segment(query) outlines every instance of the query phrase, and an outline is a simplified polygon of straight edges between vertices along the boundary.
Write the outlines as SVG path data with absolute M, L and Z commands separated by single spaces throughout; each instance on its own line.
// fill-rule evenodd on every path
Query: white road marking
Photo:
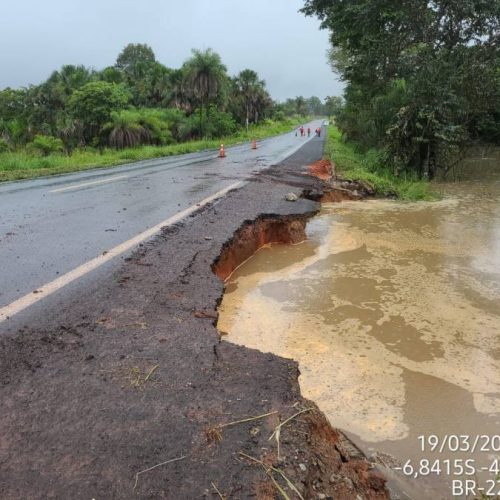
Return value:
M 5 306 L 0 309 L 0 323 L 20 312 L 44 298 L 52 294 L 72 282 L 101 266 L 112 259 L 124 253 L 158 233 L 163 228 L 174 224 L 178 222 L 201 208 L 211 202 L 225 195 L 231 190 L 235 189 L 246 183 L 244 181 L 240 181 L 227 187 L 191 206 L 177 213 L 173 216 L 152 227 L 123 243 L 85 263 L 51 282 L 44 285 L 35 291 L 24 296 Z
M 56 189 L 49 192 L 51 193 L 56 193 L 63 192 L 84 187 L 112 182 L 118 180 L 128 178 L 128 175 L 122 175 L 109 178 L 96 181 L 92 181 L 78 184 Z

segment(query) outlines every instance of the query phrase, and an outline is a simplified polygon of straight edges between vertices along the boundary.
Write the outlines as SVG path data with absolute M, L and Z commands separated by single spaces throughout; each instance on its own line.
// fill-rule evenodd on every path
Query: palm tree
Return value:
M 259 81 L 257 73 L 254 70 L 246 69 L 239 73 L 239 74 L 236 78 L 236 85 L 243 98 L 244 102 L 246 117 L 245 122 L 248 133 L 250 117 L 252 111 L 256 103 L 258 94 L 260 90 L 264 85 L 264 81 Z
M 172 106 L 178 109 L 189 110 L 190 107 L 187 99 L 186 90 L 186 85 L 185 68 L 171 70 L 172 71 L 169 76 L 169 87 L 170 91 L 167 100 L 167 104 Z
M 57 123 L 58 135 L 63 142 L 65 150 L 67 154 L 70 154 L 75 147 L 84 145 L 83 131 L 83 125 L 80 120 L 75 119 L 67 115 L 61 115 Z
M 170 76 L 173 71 L 159 63 L 156 63 L 152 68 L 150 72 L 149 79 L 150 92 L 148 104 L 153 107 L 163 107 L 171 92 Z
M 79 89 L 91 81 L 95 78 L 94 72 L 81 65 L 77 66 L 71 65 L 63 65 L 59 71 L 54 71 L 47 81 L 41 87 L 48 97 L 52 106 L 60 109 L 64 108 L 69 98 L 75 90 Z
M 186 79 L 188 85 L 196 102 L 199 106 L 200 112 L 200 132 L 203 136 L 203 109 L 208 110 L 209 104 L 219 97 L 227 78 L 227 67 L 223 64 L 219 55 L 210 49 L 203 51 L 193 49 L 191 58 L 185 63 Z
M 48 79 L 40 85 L 36 86 L 31 86 L 27 91 L 27 102 L 29 102 L 32 110 L 29 117 L 30 123 L 36 131 L 52 135 L 57 135 L 58 131 L 57 124 L 63 114 L 69 99 L 73 92 L 93 80 L 95 76 L 93 72 L 83 66 L 65 65 L 58 71 L 54 71 Z M 44 123 L 48 130 L 43 130 L 40 125 Z
M 107 139 L 109 145 L 117 149 L 132 147 L 151 142 L 151 133 L 149 129 L 142 124 L 140 114 L 134 110 L 123 110 L 120 112 L 113 112 L 111 115 L 111 121 L 104 125 L 102 132 L 109 137 Z
M 59 72 L 56 72 L 56 82 L 61 88 L 61 90 L 68 99 L 73 91 L 80 88 L 91 81 L 95 78 L 95 74 L 96 73 L 82 65 L 75 66 L 73 65 L 64 65 Z
M 259 118 L 272 103 L 272 101 L 265 87 L 265 81 L 259 79 L 258 74 L 252 70 L 246 69 L 239 73 L 239 74 L 235 79 L 237 89 L 242 98 L 244 104 L 246 117 L 245 121 L 248 133 L 248 128 L 250 120 L 253 119 L 254 123 L 258 122 Z
M 295 98 L 295 102 L 296 110 L 297 114 L 301 116 L 306 116 L 307 114 L 307 103 L 306 99 L 302 96 L 299 96 Z
M 11 138 L 10 133 L 8 121 L 1 117 L 0 118 L 0 139 L 4 140 L 6 142 L 11 142 Z
M 260 87 L 255 94 L 252 102 L 253 106 L 254 118 L 254 123 L 257 123 L 262 115 L 267 111 L 271 109 L 273 105 L 273 101 L 270 95 L 264 87 Z

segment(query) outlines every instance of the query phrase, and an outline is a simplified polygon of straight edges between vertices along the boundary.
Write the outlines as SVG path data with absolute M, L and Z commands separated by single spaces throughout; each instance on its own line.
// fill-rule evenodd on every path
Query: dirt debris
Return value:
M 334 169 L 332 164 L 330 160 L 325 159 L 321 159 L 308 166 L 308 174 L 314 176 L 324 181 L 328 181 L 332 178 Z

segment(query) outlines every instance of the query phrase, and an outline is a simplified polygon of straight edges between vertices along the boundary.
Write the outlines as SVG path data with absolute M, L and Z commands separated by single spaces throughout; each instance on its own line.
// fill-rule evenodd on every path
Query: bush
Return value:
M 351 143 L 344 141 L 340 132 L 335 126 L 330 126 L 328 130 L 328 138 L 325 153 L 336 165 L 336 170 L 342 177 L 353 180 L 368 181 L 374 188 L 378 196 L 385 196 L 396 195 L 402 200 L 408 201 L 433 199 L 429 182 L 417 180 L 414 176 L 397 177 L 387 166 L 387 153 L 383 150 L 372 149 L 364 153 Z
M 178 142 L 183 141 L 191 136 L 185 134 L 186 129 L 186 125 L 188 120 L 185 113 L 179 109 L 173 108 L 167 108 L 162 111 L 162 115 L 169 124 L 169 128 L 171 133 L 174 140 Z
M 185 119 L 179 124 L 178 131 L 178 135 L 181 142 L 189 141 L 200 137 L 200 123 L 198 115 L 193 114 Z
M 9 144 L 2 138 L 0 138 L 0 153 L 2 153 L 6 152 L 10 150 Z
M 161 110 L 145 108 L 137 109 L 131 109 L 112 112 L 110 121 L 102 127 L 102 132 L 106 138 L 107 144 L 117 149 L 121 149 L 151 144 L 160 146 L 172 144 L 174 141 L 170 128 L 172 125 L 168 120 L 168 115 Z
M 96 138 L 104 125 L 110 121 L 113 112 L 118 111 L 125 108 L 130 98 L 129 92 L 123 85 L 119 85 L 102 81 L 93 81 L 74 91 L 68 102 L 67 108 L 71 116 L 82 123 L 84 135 L 87 143 L 92 143 L 92 140 Z
M 237 131 L 238 126 L 231 114 L 223 111 L 219 111 L 216 106 L 211 105 L 207 111 L 198 109 L 186 119 L 179 129 L 183 140 L 187 140 L 195 138 L 200 138 L 213 139 L 231 135 Z
M 158 109 L 144 108 L 139 111 L 139 122 L 145 129 L 149 131 L 151 139 L 149 143 L 157 145 L 168 145 L 174 143 L 173 135 L 171 130 L 172 124 L 167 113 L 165 111 Z
M 285 115 L 284 111 L 280 110 L 276 110 L 274 114 L 274 120 L 279 121 L 284 121 L 285 119 Z
M 237 128 L 237 125 L 231 114 L 222 111 L 218 111 L 215 106 L 211 106 L 208 113 L 209 117 L 208 137 L 215 137 L 217 138 L 230 135 L 236 132 Z
M 40 135 L 36 135 L 33 140 L 33 141 L 29 146 L 30 150 L 43 156 L 47 156 L 54 153 L 58 153 L 63 152 L 64 148 L 63 140 L 52 136 Z

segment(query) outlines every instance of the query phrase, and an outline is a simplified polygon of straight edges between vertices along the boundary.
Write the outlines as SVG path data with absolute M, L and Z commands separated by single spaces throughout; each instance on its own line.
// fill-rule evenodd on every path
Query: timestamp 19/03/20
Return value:
M 430 435 L 422 435 L 418 436 L 421 452 L 433 452 L 442 453 L 453 452 L 451 453 L 460 452 L 472 453 L 477 452 L 481 453 L 494 452 L 500 452 L 500 434 L 493 435 L 479 434 L 474 436 L 465 434 L 452 434 L 441 436 L 432 434 Z

